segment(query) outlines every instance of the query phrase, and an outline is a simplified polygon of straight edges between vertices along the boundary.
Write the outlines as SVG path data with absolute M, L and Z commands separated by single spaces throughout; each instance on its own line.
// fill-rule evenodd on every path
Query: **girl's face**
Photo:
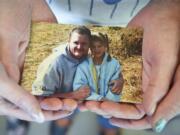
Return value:
M 91 48 L 92 54 L 94 57 L 95 58 L 99 58 L 103 57 L 103 56 L 107 49 L 105 46 L 105 44 L 104 46 L 101 42 L 95 41 L 97 42 L 92 42 L 92 44 Z

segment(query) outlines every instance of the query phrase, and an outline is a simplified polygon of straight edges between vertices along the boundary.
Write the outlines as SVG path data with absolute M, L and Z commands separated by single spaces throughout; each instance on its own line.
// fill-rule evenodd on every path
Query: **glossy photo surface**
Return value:
M 27 51 L 21 85 L 33 94 L 39 96 L 47 96 L 65 98 L 73 98 L 79 100 L 97 100 L 95 101 L 111 100 L 117 102 L 142 103 L 141 83 L 142 61 L 141 53 L 142 49 L 142 40 L 143 30 L 139 28 L 125 28 L 117 27 L 81 26 L 44 23 L 34 23 L 32 26 L 30 43 Z M 91 39 L 85 33 L 70 32 L 77 27 L 85 27 L 89 29 L 91 33 Z

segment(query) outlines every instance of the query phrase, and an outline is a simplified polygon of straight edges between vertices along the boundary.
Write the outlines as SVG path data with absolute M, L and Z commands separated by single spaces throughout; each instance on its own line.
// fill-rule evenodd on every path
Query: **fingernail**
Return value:
M 160 119 L 160 120 L 156 122 L 155 127 L 154 125 L 153 130 L 157 133 L 161 133 L 165 127 L 167 123 L 168 122 L 164 119 Z
M 40 112 L 37 114 L 32 114 L 33 119 L 37 122 L 40 123 L 44 122 L 44 118 L 45 119 L 43 114 L 44 113 Z

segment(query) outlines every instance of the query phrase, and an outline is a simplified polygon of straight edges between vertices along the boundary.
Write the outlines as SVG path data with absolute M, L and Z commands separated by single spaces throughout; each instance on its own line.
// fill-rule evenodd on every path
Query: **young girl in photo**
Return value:
M 109 48 L 109 44 L 108 37 L 107 35 L 99 32 L 100 33 L 95 33 L 92 35 L 90 48 L 91 50 L 91 55 L 84 61 L 79 65 L 78 66 L 74 79 L 73 88 L 75 90 L 79 90 L 82 88 L 87 87 L 91 90 L 89 97 L 86 98 L 86 100 L 97 100 L 95 101 L 109 100 L 117 102 L 121 101 L 120 100 L 120 95 L 123 85 L 123 78 L 121 72 L 121 67 L 119 63 L 119 61 L 114 58 L 112 58 L 108 52 Z

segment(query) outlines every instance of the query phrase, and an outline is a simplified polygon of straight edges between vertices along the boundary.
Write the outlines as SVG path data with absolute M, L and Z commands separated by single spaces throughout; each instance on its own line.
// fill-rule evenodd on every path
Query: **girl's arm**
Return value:
M 82 89 L 84 87 L 88 87 L 89 89 L 89 97 L 86 98 L 86 100 L 91 100 L 100 101 L 102 98 L 103 97 L 97 94 L 98 93 L 93 92 L 93 88 L 90 87 L 89 84 L 87 76 L 87 71 L 84 71 L 82 67 L 82 65 L 78 66 L 78 67 L 76 71 L 75 78 L 74 76 L 73 89 L 74 91 L 78 91 Z

